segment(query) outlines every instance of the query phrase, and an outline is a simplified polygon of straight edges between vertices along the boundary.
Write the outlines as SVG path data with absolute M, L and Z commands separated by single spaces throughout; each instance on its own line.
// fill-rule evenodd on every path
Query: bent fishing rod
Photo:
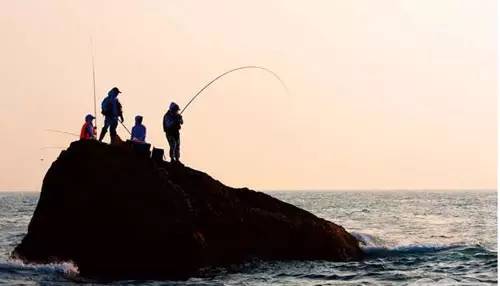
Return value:
M 185 111 L 192 102 L 206 89 L 212 84 L 216 81 L 228 74 L 237 71 L 245 69 L 259 69 L 267 72 L 274 76 L 282 85 L 284 88 L 287 94 L 289 94 L 289 90 L 285 83 L 283 81 L 276 73 L 269 69 L 261 66 L 240 66 L 242 67 L 235 68 L 225 72 L 221 74 L 208 83 L 195 94 L 185 106 L 180 113 L 181 114 Z

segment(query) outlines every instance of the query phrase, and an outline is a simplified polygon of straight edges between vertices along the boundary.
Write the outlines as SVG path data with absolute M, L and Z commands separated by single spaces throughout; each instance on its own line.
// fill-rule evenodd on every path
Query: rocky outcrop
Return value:
M 43 263 L 62 261 L 72 261 L 78 265 L 81 275 L 99 278 L 184 278 L 194 274 L 201 267 L 238 263 L 250 258 L 269 260 L 286 260 L 290 259 L 307 260 L 317 259 L 337 261 L 359 260 L 363 255 L 355 238 L 338 225 L 320 218 L 306 211 L 262 193 L 243 188 L 237 189 L 226 186 L 202 172 L 176 164 L 154 161 L 125 146 L 112 146 L 93 141 L 79 141 L 71 144 L 52 165 L 45 176 L 39 201 L 29 226 L 27 234 L 11 255 L 26 262 Z

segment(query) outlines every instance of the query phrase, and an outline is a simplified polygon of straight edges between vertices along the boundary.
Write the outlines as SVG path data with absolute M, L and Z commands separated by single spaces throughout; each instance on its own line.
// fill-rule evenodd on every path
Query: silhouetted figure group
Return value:
M 108 93 L 108 96 L 101 102 L 101 112 L 104 117 L 104 125 L 98 139 L 101 143 L 109 129 L 111 141 L 112 145 L 122 141 L 117 134 L 117 128 L 119 123 L 123 124 L 124 120 L 122 106 L 118 99 L 118 95 L 122 92 L 117 87 L 113 87 Z M 163 118 L 163 128 L 170 148 L 169 153 L 171 162 L 175 162 L 180 163 L 180 130 L 183 123 L 183 119 L 180 113 L 180 107 L 173 101 Z M 130 140 L 137 143 L 146 143 L 146 128 L 143 124 L 143 118 L 140 114 L 135 117 L 135 123 L 130 134 Z M 95 140 L 97 135 L 97 131 L 93 124 L 94 116 L 88 113 L 85 118 L 85 122 L 81 129 L 80 140 Z

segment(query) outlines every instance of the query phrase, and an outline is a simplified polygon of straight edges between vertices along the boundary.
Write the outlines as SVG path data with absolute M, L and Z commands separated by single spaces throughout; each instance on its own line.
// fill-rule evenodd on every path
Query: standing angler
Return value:
M 122 123 L 124 122 L 122 111 L 122 107 L 117 97 L 121 92 L 117 87 L 114 87 L 108 92 L 108 96 L 103 100 L 101 105 L 102 109 L 102 113 L 105 117 L 104 125 L 102 129 L 99 137 L 99 141 L 102 141 L 107 132 L 108 128 L 110 129 L 111 143 L 117 142 L 117 134 L 116 130 L 118 125 L 118 119 L 119 117 Z
M 163 128 L 167 138 L 168 143 L 170 148 L 169 153 L 171 162 L 175 162 L 180 163 L 179 159 L 180 157 L 180 133 L 179 131 L 183 122 L 182 116 L 179 112 L 180 108 L 174 101 L 170 105 L 169 109 L 163 118 Z

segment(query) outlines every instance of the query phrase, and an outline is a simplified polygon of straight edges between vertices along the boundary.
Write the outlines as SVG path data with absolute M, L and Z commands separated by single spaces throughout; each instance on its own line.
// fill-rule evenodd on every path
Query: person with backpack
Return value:
M 108 96 L 103 100 L 101 105 L 102 113 L 105 117 L 104 125 L 102 129 L 99 137 L 99 141 L 103 142 L 102 141 L 108 130 L 108 128 L 110 129 L 111 143 L 115 143 L 117 140 L 117 134 L 116 130 L 118 125 L 118 118 L 123 123 L 124 120 L 122 111 L 122 107 L 117 97 L 121 92 L 117 87 L 113 87 L 108 93 Z
M 146 127 L 142 124 L 143 118 L 142 116 L 138 115 L 135 118 L 135 124 L 132 129 L 131 132 L 131 140 L 135 142 L 145 143 L 146 133 Z
M 96 139 L 96 132 L 95 127 L 94 127 L 92 122 L 95 118 L 93 115 L 89 114 L 85 116 L 85 122 L 81 129 L 80 136 L 80 140 L 91 140 Z
M 172 102 L 169 107 L 169 109 L 163 118 L 163 128 L 170 148 L 169 153 L 171 162 L 175 162 L 180 163 L 179 158 L 180 160 L 180 130 L 183 123 L 183 119 L 181 114 L 179 114 L 180 107 L 174 102 Z

